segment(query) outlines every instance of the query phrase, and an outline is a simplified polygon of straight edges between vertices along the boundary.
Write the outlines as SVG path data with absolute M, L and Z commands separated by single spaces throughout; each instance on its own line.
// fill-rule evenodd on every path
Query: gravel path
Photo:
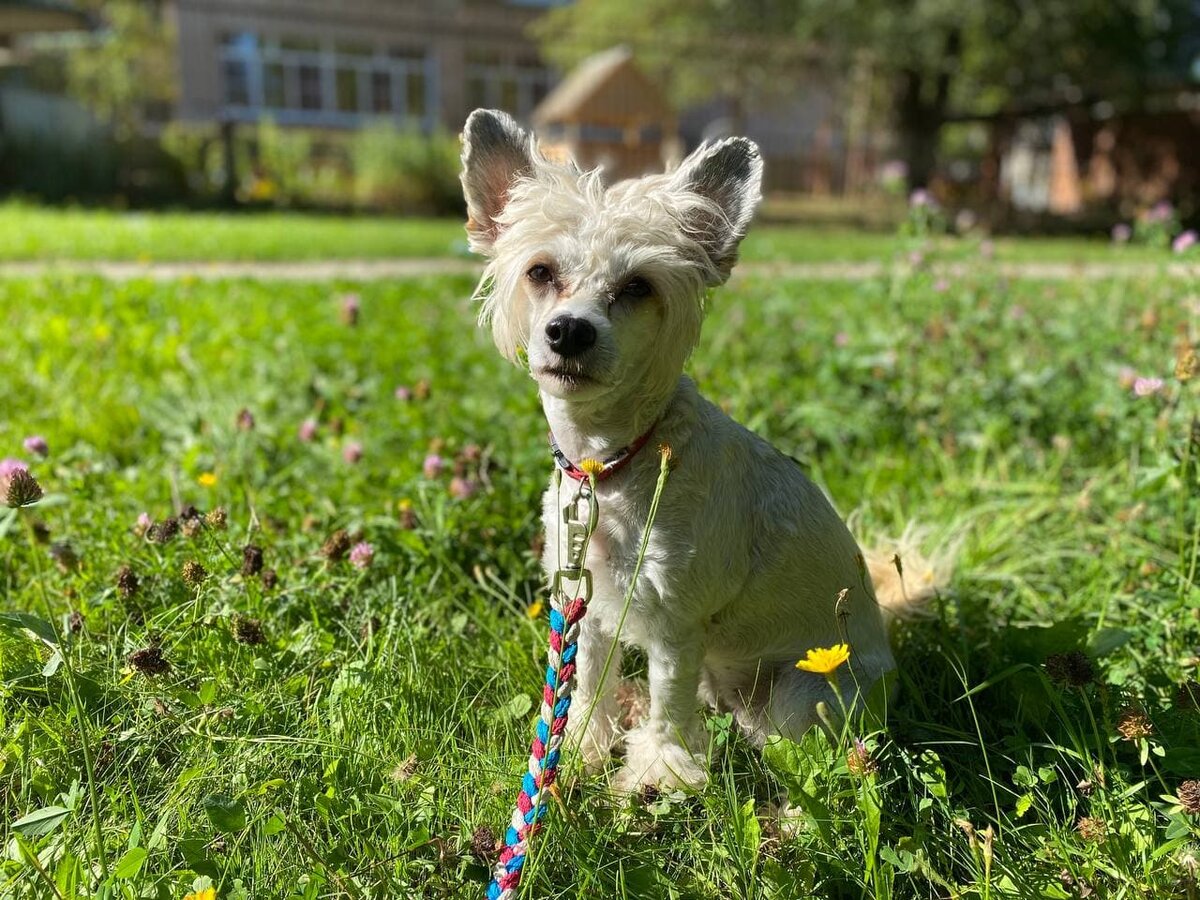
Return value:
M 113 261 L 96 260 L 0 262 L 0 278 L 39 277 L 49 275 L 98 275 L 111 280 L 124 281 L 136 279 L 169 280 L 188 278 L 211 280 L 247 278 L 284 281 L 362 281 L 417 278 L 441 275 L 478 275 L 481 265 L 473 260 L 449 258 L 274 261 L 153 262 Z M 1077 279 L 1096 280 L 1166 276 L 1179 279 L 1200 279 L 1200 263 L 1144 263 L 988 262 L 966 263 L 934 263 L 929 269 L 935 274 L 956 277 L 986 269 L 1006 277 L 1057 281 Z M 857 281 L 875 278 L 902 267 L 880 262 L 832 262 L 824 263 L 744 262 L 735 269 L 735 277 L 753 276 L 816 281 Z

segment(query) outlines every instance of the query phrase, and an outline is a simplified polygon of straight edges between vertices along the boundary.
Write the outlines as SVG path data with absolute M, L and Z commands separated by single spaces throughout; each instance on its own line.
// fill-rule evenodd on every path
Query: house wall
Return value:
M 175 0 L 181 75 L 180 119 L 193 122 L 252 121 L 268 116 L 280 124 L 350 128 L 379 117 L 429 130 L 438 127 L 457 132 L 470 109 L 482 105 L 502 107 L 524 119 L 557 78 L 539 59 L 535 44 L 524 34 L 528 24 L 541 10 L 529 4 L 488 0 L 340 0 Z

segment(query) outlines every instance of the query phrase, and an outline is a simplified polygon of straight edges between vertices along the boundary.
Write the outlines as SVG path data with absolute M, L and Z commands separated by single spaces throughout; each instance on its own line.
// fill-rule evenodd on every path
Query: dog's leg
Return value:
M 576 660 L 576 671 L 571 710 L 567 731 L 568 744 L 579 749 L 586 771 L 595 773 L 607 763 L 618 738 L 621 712 L 616 693 L 620 677 L 622 649 L 611 633 L 606 632 L 592 620 L 586 617 L 581 621 Z M 607 672 L 603 671 L 611 649 L 612 655 Z
M 625 764 L 614 778 L 613 785 L 617 790 L 634 791 L 647 784 L 663 787 L 702 787 L 707 781 L 707 743 L 698 710 L 698 696 L 703 658 L 703 641 L 697 635 L 694 640 L 661 644 L 648 648 L 648 667 L 651 711 L 645 720 L 626 735 Z

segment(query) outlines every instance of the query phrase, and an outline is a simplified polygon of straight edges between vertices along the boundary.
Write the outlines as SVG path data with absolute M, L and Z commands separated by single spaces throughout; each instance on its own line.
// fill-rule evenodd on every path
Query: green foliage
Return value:
M 148 114 L 160 113 L 177 98 L 176 40 L 174 32 L 159 3 L 142 0 L 89 0 L 85 5 L 93 8 L 104 24 L 94 40 L 65 54 L 67 89 L 104 120 L 113 123 L 122 139 L 131 138 Z
M 414 130 L 399 131 L 384 121 L 352 133 L 331 135 L 294 128 L 282 128 L 267 118 L 257 124 L 237 126 L 234 136 L 234 166 L 238 176 L 237 197 L 241 202 L 258 207 L 356 209 L 412 215 L 459 215 L 463 212 L 459 180 L 459 149 L 457 140 L 439 132 L 428 136 Z M 217 198 L 225 184 L 225 149 L 215 130 L 176 123 L 164 130 L 163 146 L 189 173 L 189 181 L 197 197 Z
M 955 0 L 758 0 L 749 4 L 711 0 L 582 0 L 550 12 L 534 26 L 545 54 L 566 67 L 612 44 L 629 44 L 646 67 L 665 81 L 680 103 L 722 95 L 736 103 L 755 96 L 791 95 L 821 69 L 848 92 L 857 72 L 883 83 L 913 186 L 925 186 L 932 169 L 939 134 L 948 114 L 986 115 L 1008 110 L 1101 99 L 1136 106 L 1154 82 L 1174 83 L 1188 76 L 1181 49 L 1200 27 L 1197 10 L 1188 0 L 1054 0 L 1015 4 L 1006 0 L 966 3 Z
M 440 133 L 428 137 L 412 130 L 399 131 L 390 123 L 384 122 L 363 129 L 356 133 L 351 146 L 351 156 L 354 173 L 356 200 L 365 207 L 410 213 L 443 214 L 462 212 L 462 189 L 459 181 L 460 151 L 457 139 Z
M 465 896 L 483 891 L 490 828 L 501 833 L 525 760 L 545 630 L 525 612 L 542 591 L 534 539 L 548 461 L 534 392 L 524 373 L 501 362 L 473 321 L 470 276 L 338 286 L 256 281 L 114 283 L 65 275 L 0 282 L 8 339 L 0 343 L 5 386 L 0 455 L 18 455 L 25 434 L 44 434 L 52 454 L 32 469 L 57 504 L 32 507 L 0 539 L 0 611 L 0 651 L 19 641 L 44 664 L 51 640 L 65 651 L 59 669 L 0 679 L 0 883 L 14 900 L 89 896 L 178 897 L 212 884 L 221 898 Z M 804 465 L 856 518 L 864 542 L 916 518 L 961 547 L 954 583 L 925 619 L 900 626 L 898 692 L 879 696 L 885 726 L 853 718 L 847 730 L 751 749 L 722 716 L 712 719 L 713 783 L 705 792 L 613 801 L 603 781 L 567 778 L 531 872 L 531 896 L 830 898 L 1188 896 L 1186 856 L 1200 841 L 1200 821 L 1179 806 L 1181 782 L 1200 776 L 1200 715 L 1177 698 L 1177 684 L 1196 675 L 1198 506 L 1195 384 L 1169 378 L 1174 342 L 1196 328 L 1194 303 L 1167 277 L 1050 284 L 1006 278 L 982 260 L 950 278 L 903 266 L 857 284 L 791 281 L 776 274 L 747 274 L 713 297 L 708 331 L 690 369 L 707 393 Z M 228 511 L 159 544 L 135 532 L 139 512 L 161 521 L 187 505 Z M 374 544 L 375 562 L 363 570 L 321 552 L 338 528 Z M 1096 677 L 1079 685 L 1052 682 L 1048 654 L 1086 652 Z M 451 495 L 450 473 L 426 479 L 422 460 L 433 448 L 478 486 L 468 497 Z M 81 557 L 76 568 L 54 567 L 29 516 Z M 245 545 L 260 546 L 276 581 L 242 572 Z M 1150 732 L 1128 741 L 1116 728 L 1134 706 L 1147 714 Z M 156 675 L 138 669 L 129 654 L 154 645 L 170 667 Z M 1166 382 L 1144 397 L 1131 390 L 1122 366 Z M 115 583 L 121 565 L 136 571 L 140 589 L 124 597 Z M 361 306 L 355 327 L 340 314 L 352 286 Z M 90 800 L 83 747 L 91 748 L 97 801 Z M 199 585 L 181 578 L 188 560 L 209 572 Z M 306 417 L 319 424 L 312 443 L 296 436 Z M 365 448 L 357 465 L 342 456 L 350 440 Z
M 736 100 L 749 96 L 774 96 L 790 92 L 795 83 L 781 74 L 794 73 L 809 55 L 807 48 L 790 37 L 798 26 L 798 4 L 773 0 L 753 0 L 749 2 L 726 2 L 719 0 L 582 0 L 553 10 L 534 23 L 533 31 L 546 58 L 567 69 L 587 56 L 621 43 L 632 47 L 639 63 L 664 83 L 679 104 L 711 99 L 715 94 Z

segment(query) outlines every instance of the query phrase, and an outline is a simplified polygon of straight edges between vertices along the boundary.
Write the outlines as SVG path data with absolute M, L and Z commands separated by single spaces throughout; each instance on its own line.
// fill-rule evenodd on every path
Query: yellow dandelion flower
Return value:
M 212 472 L 204 472 L 199 475 L 198 482 L 201 486 L 208 488 L 214 487 L 218 482 L 218 478 L 216 474 Z
M 581 460 L 578 466 L 585 473 L 592 476 L 599 476 L 603 469 L 603 464 L 599 461 L 593 458 L 586 458 Z
M 796 662 L 796 668 L 805 671 L 828 676 L 832 674 L 850 659 L 850 648 L 848 644 L 840 643 L 828 648 L 821 648 L 811 649 L 807 651 L 806 659 Z
M 539 618 L 544 608 L 544 603 L 540 600 L 536 600 L 527 606 L 526 610 L 526 614 L 529 619 L 534 620 Z
M 184 900 L 216 900 L 216 891 L 214 887 L 208 887 L 196 892 L 192 892 L 185 895 Z

